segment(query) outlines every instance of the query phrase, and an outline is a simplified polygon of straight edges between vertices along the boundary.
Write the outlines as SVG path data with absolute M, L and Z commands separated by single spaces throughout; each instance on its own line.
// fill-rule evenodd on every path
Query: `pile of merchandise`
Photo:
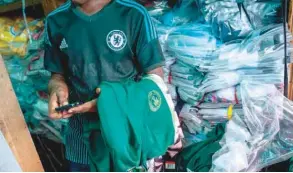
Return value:
M 177 158 L 177 166 L 179 171 L 209 171 L 212 167 L 212 171 L 257 171 L 267 166 L 292 157 L 291 148 L 284 151 L 279 139 L 279 146 L 274 151 L 267 145 L 268 152 L 257 151 L 252 147 L 240 154 L 234 153 L 244 148 L 230 149 L 230 143 L 226 142 L 219 143 L 224 134 L 229 136 L 229 141 L 238 141 L 237 134 L 238 130 L 232 129 L 230 134 L 226 126 L 239 118 L 243 120 L 249 131 L 253 128 L 249 123 L 261 123 L 266 120 L 255 113 L 249 114 L 252 108 L 263 110 L 267 108 L 258 107 L 247 108 L 246 105 L 261 105 L 264 98 L 270 96 L 269 92 L 282 94 L 284 82 L 284 36 L 281 13 L 281 1 L 257 1 L 245 0 L 241 1 L 231 0 L 196 0 L 184 1 L 178 1 L 174 9 L 169 10 L 157 4 L 150 12 L 153 16 L 155 22 L 166 59 L 165 74 L 165 81 L 176 91 L 174 101 L 179 103 L 181 99 L 184 103 L 180 113 L 184 134 L 184 148 Z M 258 90 L 252 91 L 259 100 L 252 100 L 253 95 L 249 95 L 248 88 L 252 86 L 244 81 L 258 81 Z M 250 140 L 264 140 L 269 143 L 275 139 L 277 133 L 282 133 L 277 128 L 268 140 L 265 136 L 261 138 L 252 135 Z M 291 34 L 287 32 L 287 47 L 291 53 L 289 42 L 292 38 Z M 231 157 L 237 161 L 238 157 L 243 158 L 236 164 L 228 164 Z M 278 105 L 274 103 L 269 103 L 273 110 Z M 263 95 L 261 89 L 271 89 Z M 288 141 L 285 145 L 293 145 L 293 141 Z M 253 158 L 256 152 L 263 155 Z M 262 132 L 269 129 L 263 126 Z M 280 121 L 275 121 L 276 127 Z M 288 152 L 286 157 L 281 156 Z M 277 154 L 281 149 L 282 153 Z M 260 136 L 264 134 L 260 132 Z M 230 167 L 226 167 L 227 163 Z M 278 144 L 271 144 L 277 146 Z
M 6 67 L 10 76 L 14 90 L 18 99 L 21 108 L 24 114 L 25 119 L 29 127 L 31 133 L 43 135 L 48 138 L 58 142 L 62 142 L 62 138 L 61 131 L 65 123 L 64 120 L 60 121 L 50 120 L 48 116 L 48 96 L 47 91 L 48 84 L 51 74 L 44 69 L 44 49 L 43 45 L 44 39 L 44 24 L 43 20 L 35 20 L 28 18 L 28 31 L 22 18 L 10 19 L 2 17 L 0 19 L 0 52 L 5 60 Z M 29 33 L 31 34 L 29 38 Z

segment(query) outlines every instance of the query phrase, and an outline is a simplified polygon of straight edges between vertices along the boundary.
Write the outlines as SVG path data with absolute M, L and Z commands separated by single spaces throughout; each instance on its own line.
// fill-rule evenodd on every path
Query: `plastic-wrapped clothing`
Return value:
M 196 90 L 194 90 L 187 88 L 179 87 L 178 89 L 178 93 L 181 99 L 187 103 L 192 105 L 195 106 L 199 105 L 202 100 L 204 97 L 204 93 L 200 92 L 196 92 Z
M 204 96 L 204 101 L 202 102 L 213 103 L 222 103 L 224 102 L 229 103 L 233 103 L 237 104 L 242 102 L 241 101 L 240 89 L 239 85 L 237 86 L 228 88 L 220 90 L 214 92 L 208 93 Z
M 187 84 L 195 87 L 199 86 L 202 82 L 204 78 L 204 76 L 201 72 L 195 71 L 192 73 L 185 73 L 175 72 L 171 70 L 171 74 L 172 78 L 171 83 L 172 83 L 177 86 L 183 86 Z M 173 69 L 174 71 L 174 68 Z
M 257 68 L 251 69 L 241 69 L 236 71 L 224 72 L 215 72 L 207 73 L 204 78 L 198 90 L 206 93 L 215 91 L 227 88 L 234 86 L 238 84 L 243 80 L 252 80 L 270 84 L 279 84 L 283 83 L 283 65 L 279 64 L 281 65 L 277 68 L 273 69 L 274 68 L 267 68 L 261 69 L 263 68 L 255 69 Z
M 180 61 L 181 60 L 177 60 L 175 64 L 171 66 L 171 73 L 172 77 L 176 77 L 172 79 L 174 80 L 178 80 L 177 83 L 180 82 L 186 82 L 181 80 L 184 79 L 186 79 L 190 81 L 190 80 L 194 80 L 193 81 L 192 85 L 195 86 L 199 86 L 201 83 L 204 77 L 204 75 L 203 73 L 196 70 L 197 69 L 193 67 Z M 189 82 L 187 81 L 187 83 L 191 83 Z M 181 79 L 178 78 L 183 78 Z
M 242 3 L 235 0 L 215 1 L 216 0 L 207 1 L 197 0 L 206 21 L 213 26 L 213 34 L 219 38 L 224 42 L 236 39 L 245 37 L 252 31 L 256 28 L 259 28 L 266 25 L 274 23 L 281 23 L 280 15 L 279 17 L 278 12 L 280 10 L 281 4 L 280 2 L 266 2 L 246 0 Z
M 208 172 L 210 169 L 212 165 L 212 157 L 215 152 L 219 150 L 221 146 L 220 146 L 219 142 L 224 134 L 225 132 L 225 124 L 219 124 L 209 133 L 207 135 L 207 139 L 204 141 L 197 143 L 191 145 L 183 149 L 180 153 L 176 158 L 177 172 L 184 172 L 188 171 L 195 172 Z
M 171 71 L 174 72 L 187 74 L 185 73 L 190 74 L 191 74 L 195 72 L 195 69 L 189 66 L 185 65 L 182 64 L 184 63 L 179 63 L 178 61 L 173 65 L 171 67 Z
M 167 12 L 171 9 L 170 8 L 168 5 L 168 1 L 153 1 L 153 6 L 152 6 L 149 8 L 147 8 L 149 15 L 154 18 L 157 19 L 161 17 Z
M 267 166 L 286 160 L 293 156 L 293 136 L 292 132 L 293 118 L 293 102 L 283 96 L 273 84 L 263 84 L 256 82 L 251 82 L 243 81 L 241 84 L 241 92 L 244 115 L 234 115 L 228 123 L 226 127 L 226 132 L 220 143 L 222 148 L 213 155 L 213 165 L 210 171 L 214 171 L 218 172 L 222 171 L 227 172 L 256 172 Z
M 182 80 L 193 81 L 195 76 L 192 74 L 187 74 L 181 73 L 173 72 L 171 73 L 173 78 L 174 77 L 182 78 Z
M 159 21 L 153 18 L 152 19 L 152 20 L 155 26 L 156 26 L 156 30 L 158 34 L 158 39 L 161 46 L 162 50 L 163 53 L 167 52 L 167 45 L 166 43 L 169 35 L 172 31 L 174 29 L 173 27 L 169 27 L 164 25 Z
M 223 108 L 205 109 L 199 109 L 198 114 L 203 117 L 201 118 L 210 122 L 219 123 L 220 123 L 228 121 L 230 118 L 229 116 L 233 117 L 234 114 L 242 114 L 243 110 L 240 108 L 232 108 L 232 114 L 230 115 L 228 115 L 228 111 L 229 107 L 227 108 Z
M 189 22 L 190 22 L 202 19 L 201 18 L 199 9 L 197 6 L 196 2 L 192 0 L 178 0 L 174 7 L 173 6 L 172 10 L 167 13 L 160 18 L 160 22 L 161 20 L 163 24 L 169 26 L 175 26 L 185 24 Z
M 91 165 L 91 170 L 108 171 L 128 171 L 140 166 L 146 166 L 146 161 L 164 154 L 167 150 L 176 140 L 176 131 L 179 121 L 173 105 L 171 97 L 167 92 L 167 88 L 161 78 L 155 75 L 146 75 L 141 81 L 137 82 L 131 80 L 120 83 L 108 82 L 103 82 L 100 86 L 102 92 L 99 96 L 97 101 L 98 111 L 98 116 L 89 115 L 87 120 L 83 126 L 83 131 L 84 141 L 89 150 Z M 111 109 L 109 109 L 109 103 L 111 103 Z
M 189 24 L 177 27 L 169 34 L 167 42 L 168 50 L 175 53 L 176 57 L 180 60 L 194 67 L 199 65 L 204 59 L 208 58 L 213 55 L 213 51 L 215 51 L 217 47 L 217 41 L 215 37 L 211 35 L 211 28 L 204 24 L 194 23 Z
M 202 119 L 202 117 L 198 116 L 197 112 L 198 110 L 199 109 L 194 106 L 189 104 L 184 104 L 181 111 L 179 115 L 182 119 L 189 132 L 193 134 L 202 133 L 204 134 L 212 128 L 211 124 L 208 122 Z
M 234 70 L 242 68 L 274 68 L 279 66 L 283 63 L 283 59 L 280 58 L 284 52 L 284 42 L 283 27 L 280 23 L 276 25 L 270 25 L 256 30 L 251 33 L 248 37 L 241 41 L 237 40 L 222 45 L 218 50 L 214 52 L 214 59 L 208 60 L 202 63 L 199 68 L 202 71 L 221 71 Z M 287 40 L 291 40 L 293 35 L 287 30 Z M 288 41 L 288 50 L 292 51 Z
M 241 75 L 238 73 L 234 71 L 229 71 L 231 72 L 220 72 L 210 73 L 206 74 L 202 83 L 198 89 L 203 92 L 207 93 L 208 92 L 216 91 L 222 89 L 228 88 L 237 85 L 241 80 Z

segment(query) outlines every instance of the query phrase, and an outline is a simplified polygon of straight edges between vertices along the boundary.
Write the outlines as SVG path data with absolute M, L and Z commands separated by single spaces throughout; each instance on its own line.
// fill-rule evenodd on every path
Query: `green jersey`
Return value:
M 145 73 L 163 65 L 163 59 L 162 53 L 155 29 L 153 25 L 150 17 L 144 7 L 131 0 L 113 0 L 98 12 L 92 15 L 86 15 L 78 7 L 69 1 L 48 15 L 46 23 L 47 38 L 45 56 L 45 68 L 50 71 L 56 73 L 63 74 L 70 89 L 70 94 L 69 98 L 70 102 L 79 101 L 87 101 L 95 98 L 95 90 L 102 81 L 107 81 L 114 82 L 132 78 L 139 73 Z M 68 133 L 66 139 L 67 158 L 72 161 L 83 163 L 85 162 L 83 156 L 70 157 L 76 153 L 83 155 L 86 153 L 84 145 L 79 142 L 83 141 L 77 137 L 81 137 L 81 127 L 85 116 L 74 116 L 70 120 Z M 79 150 L 84 147 L 83 151 Z

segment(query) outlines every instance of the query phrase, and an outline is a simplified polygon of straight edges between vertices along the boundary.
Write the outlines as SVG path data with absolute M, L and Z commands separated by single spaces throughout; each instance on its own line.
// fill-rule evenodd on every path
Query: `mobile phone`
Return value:
M 82 102 L 76 102 L 74 103 L 73 103 L 66 105 L 55 108 L 56 111 L 58 112 L 67 111 L 72 108 L 75 107 L 79 106 L 80 105 L 84 103 Z

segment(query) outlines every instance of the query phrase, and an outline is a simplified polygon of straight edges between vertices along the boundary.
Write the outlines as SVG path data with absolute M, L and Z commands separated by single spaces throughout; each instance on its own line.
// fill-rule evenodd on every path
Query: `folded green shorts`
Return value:
M 162 79 L 155 75 L 146 75 L 141 81 L 137 82 L 130 80 L 118 83 L 108 82 L 104 82 L 100 84 L 101 91 L 97 103 L 98 112 L 97 116 L 88 117 L 88 122 L 84 123 L 83 133 L 85 142 L 88 148 L 91 162 L 91 171 L 121 171 L 119 172 L 131 171 L 137 167 L 146 166 L 146 161 L 155 157 L 162 155 L 166 152 L 168 147 L 174 143 L 175 135 L 175 122 L 177 118 L 172 100 Z

